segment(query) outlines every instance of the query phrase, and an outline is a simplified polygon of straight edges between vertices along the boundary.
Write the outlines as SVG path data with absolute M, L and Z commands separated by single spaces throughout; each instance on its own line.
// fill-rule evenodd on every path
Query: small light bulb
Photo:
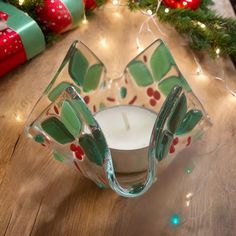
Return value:
M 200 67 L 198 67 L 196 71 L 197 75 L 200 75 L 202 71 Z
M 122 18 L 122 14 L 119 13 L 119 12 L 115 12 L 113 13 L 114 17 L 115 17 L 119 19 L 120 18 L 121 19 Z
M 151 16 L 153 13 L 151 9 L 148 9 L 147 12 L 147 14 Z
M 87 24 L 88 23 L 87 18 L 85 12 L 84 13 L 82 23 L 85 24 Z
M 82 23 L 85 24 L 89 23 L 88 22 L 87 19 L 83 19 Z
M 19 5 L 23 5 L 24 1 L 25 0 L 19 0 Z
M 186 195 L 186 199 L 188 199 L 192 197 L 193 195 L 191 192 Z
M 169 11 L 169 8 L 165 8 L 165 13 L 169 13 L 170 9 Z
M 21 118 L 19 114 L 17 114 L 16 117 L 16 121 L 20 122 L 21 120 Z
M 218 47 L 216 50 L 216 54 L 219 55 L 220 53 L 220 49 Z
M 186 6 L 187 4 L 187 2 L 183 1 L 183 5 Z
M 106 38 L 102 38 L 100 41 L 100 43 L 103 47 L 107 47 L 107 39 Z
M 112 4 L 115 6 L 119 5 L 119 0 L 112 0 Z
M 202 29 L 206 28 L 206 25 L 204 24 L 202 24 L 200 25 Z
M 190 205 L 190 200 L 186 201 L 186 206 L 189 207 Z

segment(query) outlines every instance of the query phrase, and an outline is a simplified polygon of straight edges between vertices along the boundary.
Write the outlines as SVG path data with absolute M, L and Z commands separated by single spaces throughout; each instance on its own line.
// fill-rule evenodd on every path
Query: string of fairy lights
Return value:
M 137 52 L 140 53 L 145 49 L 142 45 L 141 35 L 145 32 L 147 32 L 152 35 L 156 38 L 157 37 L 149 25 L 151 21 L 155 26 L 157 30 L 162 36 L 167 37 L 167 36 L 161 29 L 156 18 L 156 13 L 157 13 L 162 2 L 162 0 L 157 0 L 157 4 L 156 8 L 154 12 L 150 9 L 144 10 L 141 9 L 140 12 L 147 17 L 143 22 L 138 30 L 136 38 Z M 228 84 L 225 79 L 225 75 L 221 61 L 221 57 L 220 56 L 221 52 L 219 48 L 216 48 L 215 53 L 216 53 L 216 57 L 215 61 L 220 67 L 222 71 L 221 75 L 219 76 L 214 76 L 212 77 L 216 79 L 222 81 L 227 92 L 235 97 L 236 97 L 236 93 Z M 206 76 L 199 60 L 192 51 L 192 55 L 193 61 L 196 65 L 196 69 L 195 74 L 198 76 Z M 127 2 L 122 2 L 122 0 L 112 0 L 111 2 L 114 7 L 128 7 Z M 104 48 L 108 48 L 108 41 L 106 37 L 101 37 L 99 41 L 100 45 Z M 198 25 L 202 30 L 206 30 L 207 26 L 198 20 L 197 22 L 193 22 L 193 24 Z M 84 12 L 82 22 L 82 24 L 88 24 L 88 20 L 86 14 L 86 12 Z M 166 14 L 168 14 L 170 10 L 167 6 L 164 10 Z M 19 0 L 19 5 L 23 5 L 25 0 Z M 19 117 L 16 119 L 19 120 Z
M 141 25 L 137 34 L 136 40 L 137 50 L 140 54 L 144 49 L 142 45 L 140 37 L 145 30 L 146 27 L 146 31 L 154 36 L 155 36 L 154 32 L 150 29 L 149 22 L 152 21 L 156 28 L 161 34 L 161 35 L 166 37 L 167 36 L 160 28 L 155 17 L 157 13 L 162 2 L 162 0 L 157 0 L 157 4 L 156 8 L 154 12 L 150 9 L 144 10 L 140 9 L 140 12 L 147 17 Z M 216 79 L 222 81 L 227 92 L 236 97 L 236 92 L 232 90 L 225 80 L 225 75 L 222 63 L 221 64 L 221 60 L 222 58 L 220 56 L 221 52 L 220 48 L 216 48 L 215 50 L 216 56 L 215 60 L 216 62 L 220 67 L 221 71 L 220 76 L 212 76 Z M 196 65 L 196 75 L 200 76 L 204 75 L 204 71 L 199 61 L 193 52 L 192 53 L 193 61 Z M 121 0 L 112 0 L 112 4 L 116 7 L 127 6 L 127 4 L 121 3 Z M 207 26 L 203 23 L 199 21 L 193 21 L 194 26 L 198 25 L 202 30 L 206 30 Z M 164 10 L 166 14 L 168 14 L 170 10 L 167 6 Z
M 155 17 L 157 13 L 162 2 L 162 0 L 157 0 L 156 8 L 154 12 L 150 9 L 144 10 L 140 9 L 140 12 L 147 17 L 141 25 L 139 29 L 137 34 L 136 41 L 137 49 L 138 53 L 142 52 L 144 49 L 142 46 L 141 40 L 140 38 L 144 31 L 145 31 L 151 34 L 155 37 L 154 33 L 151 29 L 149 25 L 150 20 L 153 24 L 154 24 L 156 28 L 161 34 L 161 35 L 166 36 L 166 34 L 162 32 L 157 22 L 156 17 Z M 227 91 L 228 92 L 235 97 L 236 97 L 236 92 L 232 90 L 225 80 L 225 74 L 223 70 L 223 66 L 221 65 L 220 65 L 222 72 L 220 77 L 218 76 L 213 76 L 215 79 L 220 80 L 223 82 L 224 86 Z M 193 59 L 193 61 L 196 65 L 196 75 L 201 76 L 204 72 L 200 63 L 194 53 L 192 53 Z M 127 2 L 122 2 L 122 0 L 112 0 L 112 5 L 115 7 L 123 7 L 128 6 Z M 206 30 L 207 26 L 203 23 L 199 21 L 193 21 L 194 26 L 198 25 L 202 30 Z M 221 52 L 220 48 L 216 48 L 215 50 L 216 56 L 216 61 L 218 60 L 217 64 L 222 64 L 218 61 L 220 61 L 220 56 Z M 104 37 L 100 39 L 100 43 L 104 48 L 107 47 L 107 39 Z M 82 23 L 87 25 L 88 21 L 88 20 L 86 16 L 86 13 L 84 12 Z M 166 14 L 168 14 L 170 10 L 167 6 L 164 10 Z M 19 0 L 19 5 L 23 5 L 25 0 Z

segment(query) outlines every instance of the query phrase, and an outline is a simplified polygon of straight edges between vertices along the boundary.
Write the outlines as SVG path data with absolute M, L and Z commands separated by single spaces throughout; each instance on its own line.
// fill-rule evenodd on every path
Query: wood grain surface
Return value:
M 213 78 L 222 75 L 219 65 L 206 60 L 202 61 L 204 70 L 202 75 L 196 76 L 196 64 L 193 59 L 193 55 L 182 38 L 172 28 L 161 25 L 159 30 L 150 20 L 149 24 L 155 35 L 143 31 L 140 38 L 143 48 L 158 37 L 162 37 L 168 44 L 186 78 L 212 118 L 214 125 L 201 140 L 179 155 L 173 162 L 169 168 L 159 174 L 157 181 L 144 196 L 134 199 L 126 199 L 118 196 L 110 190 L 100 190 L 90 181 L 82 177 L 75 171 L 53 159 L 49 151 L 25 137 L 23 130 L 26 119 L 40 95 L 53 76 L 73 40 L 79 39 L 86 43 L 104 62 L 112 73 L 122 71 L 123 67 L 138 53 L 135 44 L 138 30 L 146 17 L 139 12 L 131 13 L 127 8 L 115 8 L 108 4 L 101 9 L 96 10 L 94 16 L 90 17 L 88 24 L 82 25 L 74 31 L 64 34 L 61 40 L 34 59 L 18 68 L 0 80 L 0 213 L 0 235 L 36 235 L 40 236 L 49 235 L 106 235 L 136 235 L 183 235 L 232 236 L 236 235 L 236 134 L 236 99 L 224 89 L 224 82 Z M 236 88 L 235 70 L 229 59 L 224 59 L 221 64 L 225 71 L 225 79 Z M 223 14 L 227 16 L 234 14 L 228 0 L 217 1 L 215 8 Z M 169 217 L 175 213 L 181 216 L 181 224 L 177 227 L 172 227 L 169 222 Z M 187 174 L 184 170 L 188 167 L 193 168 L 192 174 Z M 106 45 L 100 42 L 106 37 Z

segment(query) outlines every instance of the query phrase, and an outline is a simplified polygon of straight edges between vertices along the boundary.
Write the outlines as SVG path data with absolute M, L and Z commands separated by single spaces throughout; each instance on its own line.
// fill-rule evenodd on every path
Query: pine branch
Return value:
M 207 12 L 201 9 L 201 8 L 195 11 L 188 9 L 178 9 L 170 10 L 168 14 L 165 13 L 165 7 L 161 5 L 161 7 L 157 14 L 158 17 L 161 22 L 166 22 L 174 26 L 177 31 L 182 34 L 189 36 L 190 40 L 190 45 L 193 49 L 198 50 L 204 50 L 208 51 L 211 56 L 217 55 L 214 52 L 219 48 L 222 54 L 232 55 L 236 54 L 236 21 L 232 19 L 228 18 L 224 18 L 215 14 L 215 13 L 209 10 Z
M 207 51 L 212 57 L 216 57 L 216 50 L 219 49 L 221 54 L 236 55 L 236 20 L 232 18 L 225 18 L 212 11 L 209 7 L 213 4 L 212 0 L 202 0 L 199 8 L 194 11 L 190 9 L 171 9 L 167 12 L 165 12 L 166 7 L 163 3 L 157 12 L 157 16 L 160 22 L 164 22 L 168 23 L 174 27 L 181 34 L 187 36 L 190 40 L 190 47 L 195 50 L 200 51 Z M 141 0 L 138 2 L 134 2 L 133 0 L 129 0 L 128 5 L 131 10 L 144 9 L 150 9 L 155 11 L 156 5 L 156 0 Z

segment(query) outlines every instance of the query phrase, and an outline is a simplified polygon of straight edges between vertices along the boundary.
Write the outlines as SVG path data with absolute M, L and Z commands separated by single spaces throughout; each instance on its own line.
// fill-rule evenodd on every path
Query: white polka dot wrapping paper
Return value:
M 7 73 L 18 65 L 32 58 L 41 52 L 45 49 L 45 41 L 44 36 L 40 28 L 36 22 L 30 17 L 23 12 L 11 5 L 0 1 L 0 17 L 1 21 L 0 36 L 0 77 Z

